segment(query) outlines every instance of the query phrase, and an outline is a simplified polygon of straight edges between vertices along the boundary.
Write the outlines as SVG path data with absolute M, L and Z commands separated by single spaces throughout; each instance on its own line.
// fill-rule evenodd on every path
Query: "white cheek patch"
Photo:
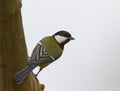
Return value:
M 56 34 L 55 38 L 58 43 L 62 43 L 68 39 L 68 38 L 63 36 L 57 35 Z

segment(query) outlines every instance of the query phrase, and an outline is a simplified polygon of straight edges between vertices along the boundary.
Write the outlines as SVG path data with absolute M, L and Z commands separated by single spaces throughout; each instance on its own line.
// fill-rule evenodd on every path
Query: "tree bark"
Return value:
M 24 35 L 22 23 L 21 12 L 21 0 L 0 0 L 0 91 L 43 91 L 44 89 L 44 85 L 40 84 L 39 83 L 34 77 L 31 73 L 27 78 L 26 78 L 24 82 L 19 85 L 15 83 L 14 76 L 14 74 L 22 68 L 27 64 L 27 59 L 28 57 L 26 45 Z

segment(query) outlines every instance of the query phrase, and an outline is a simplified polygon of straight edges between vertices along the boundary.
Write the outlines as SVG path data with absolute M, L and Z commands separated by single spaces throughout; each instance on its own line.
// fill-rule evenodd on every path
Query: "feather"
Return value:
M 27 77 L 27 75 L 37 66 L 34 64 L 30 65 L 27 65 L 21 70 L 14 75 L 16 83 L 19 84 Z

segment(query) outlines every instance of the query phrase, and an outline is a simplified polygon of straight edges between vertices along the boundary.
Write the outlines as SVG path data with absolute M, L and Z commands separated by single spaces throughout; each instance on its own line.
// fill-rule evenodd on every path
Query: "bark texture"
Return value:
M 22 23 L 21 12 L 21 0 L 0 0 L 0 91 L 43 91 L 44 89 L 44 85 L 39 83 L 34 77 L 32 74 L 29 75 L 22 84 L 18 85 L 15 83 L 14 76 L 15 73 L 27 64 L 27 57 L 28 57 L 26 45 L 25 40 Z

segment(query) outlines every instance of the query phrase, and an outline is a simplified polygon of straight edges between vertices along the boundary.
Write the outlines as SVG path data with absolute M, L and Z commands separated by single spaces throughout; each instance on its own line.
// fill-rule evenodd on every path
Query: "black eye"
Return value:
M 65 34 L 65 37 L 71 37 L 71 35 L 69 34 Z
M 70 38 L 71 36 L 72 35 L 68 32 L 63 30 L 61 31 L 59 31 L 52 36 L 58 35 Z
M 71 34 L 65 31 L 61 31 L 61 34 L 59 35 L 66 37 L 71 37 Z

